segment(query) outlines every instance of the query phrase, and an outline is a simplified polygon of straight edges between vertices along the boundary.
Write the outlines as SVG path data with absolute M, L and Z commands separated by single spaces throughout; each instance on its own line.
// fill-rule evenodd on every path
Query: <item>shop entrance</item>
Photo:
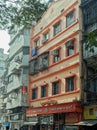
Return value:
M 38 124 L 30 126 L 29 125 L 29 129 L 27 130 L 40 130 L 40 125 Z
M 53 125 L 42 125 L 41 128 L 41 130 L 53 130 Z
M 47 125 L 42 125 L 41 130 L 48 130 L 48 129 Z
M 40 117 L 40 121 L 41 127 L 40 125 L 40 130 L 64 130 L 65 118 L 65 113 L 56 113 L 58 114 L 49 115 L 45 115 Z
M 65 113 L 57 113 L 59 114 L 54 114 L 54 125 L 53 130 L 64 130 L 65 118 Z

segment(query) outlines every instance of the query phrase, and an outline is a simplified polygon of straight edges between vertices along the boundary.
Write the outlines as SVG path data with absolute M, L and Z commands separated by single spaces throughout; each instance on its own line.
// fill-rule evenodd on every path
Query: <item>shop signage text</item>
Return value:
M 59 104 L 51 106 L 43 107 L 31 108 L 27 108 L 26 111 L 26 116 L 30 117 L 36 114 L 38 115 L 43 114 L 50 114 L 64 112 L 76 112 L 74 111 L 79 112 L 81 112 L 81 108 L 77 106 L 80 104 L 76 103 L 66 103 L 68 104 L 64 103 L 66 104 Z

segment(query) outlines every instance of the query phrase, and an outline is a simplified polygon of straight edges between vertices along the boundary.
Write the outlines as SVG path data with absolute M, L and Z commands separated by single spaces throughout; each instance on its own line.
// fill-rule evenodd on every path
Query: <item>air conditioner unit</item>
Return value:
M 9 114 L 12 114 L 14 112 L 11 110 L 7 110 L 8 115 Z
M 6 103 L 2 103 L 1 106 L 2 107 L 6 107 Z
M 7 102 L 11 102 L 11 100 L 8 96 Z
M 16 69 L 20 69 L 20 65 L 16 65 Z
M 12 99 L 16 99 L 17 97 L 17 93 L 12 93 L 11 96 Z
M 16 120 L 20 119 L 19 118 L 19 115 L 15 115 L 14 118 Z

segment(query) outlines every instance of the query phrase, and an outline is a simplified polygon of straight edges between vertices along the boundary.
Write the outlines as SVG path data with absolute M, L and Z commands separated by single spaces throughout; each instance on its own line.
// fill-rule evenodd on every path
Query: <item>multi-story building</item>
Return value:
M 97 33 L 97 1 L 93 0 L 82 0 L 81 6 L 83 14 L 83 25 L 84 29 L 83 38 L 83 66 L 84 88 L 84 114 L 83 116 L 84 120 L 88 122 L 89 120 L 89 124 L 90 124 L 94 127 L 96 126 L 93 125 L 97 124 L 97 119 L 96 121 L 97 117 L 97 68 L 96 70 L 97 66 L 97 47 L 93 47 L 93 50 L 95 51 L 90 51 L 88 48 L 88 51 L 85 47 L 85 43 L 84 45 L 86 38 L 85 36 L 90 33 L 91 33 L 91 34 L 95 32 L 97 35 L 96 31 Z M 96 128 L 93 128 L 93 130 L 96 129 L 97 127 L 97 125 Z M 88 126 L 87 129 L 89 130 Z M 88 124 L 87 122 L 86 126 Z
M 83 95 L 81 83 L 82 72 L 81 68 L 82 60 L 81 48 L 82 34 L 82 23 L 81 21 L 82 15 L 81 11 L 79 7 L 81 1 L 75 0 L 57 0 L 51 3 L 50 3 L 47 10 L 44 14 L 39 22 L 35 26 L 31 28 L 30 49 L 29 75 L 29 86 L 28 91 L 29 99 L 29 108 L 26 109 L 26 116 L 28 120 L 31 124 L 32 129 L 51 130 L 63 130 L 65 125 L 65 130 L 69 129 L 71 130 L 75 129 L 75 130 L 79 129 L 79 126 L 68 126 L 78 122 L 82 120 L 81 117 L 82 113 L 81 102 L 83 98 Z
M 8 68 L 8 72 L 7 76 L 8 80 L 7 89 L 7 96 L 4 100 L 5 104 L 6 102 L 6 107 L 8 119 L 8 122 L 10 122 L 10 127 L 13 129 L 17 128 L 18 129 L 22 126 L 25 119 L 25 108 L 27 105 L 27 94 L 28 78 L 28 74 L 29 56 L 29 44 L 30 30 L 23 27 L 17 31 L 17 33 L 15 32 L 13 36 L 12 34 L 11 40 L 9 44 L 10 48 L 9 49 Z
M 0 48 L 0 128 L 2 126 L 3 120 L 3 114 L 6 113 L 5 106 L 6 108 L 6 104 L 4 102 L 4 95 L 6 92 L 6 84 L 3 79 L 5 78 L 3 78 L 6 70 L 6 60 L 8 56 L 8 55 L 4 53 L 4 49 Z
M 0 86 L 2 82 L 2 79 L 1 78 L 5 70 L 6 66 L 5 67 L 5 63 L 7 56 L 8 55 L 4 53 L 4 49 L 0 48 Z

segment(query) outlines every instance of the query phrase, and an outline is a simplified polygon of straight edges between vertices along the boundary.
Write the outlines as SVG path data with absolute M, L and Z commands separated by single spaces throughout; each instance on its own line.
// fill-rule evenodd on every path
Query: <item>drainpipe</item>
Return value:
M 82 31 L 83 27 L 82 22 L 83 24 L 82 17 L 82 10 L 80 6 L 79 8 L 79 76 L 80 80 L 79 84 L 80 88 L 80 99 L 83 103 L 83 42 L 82 44 L 83 40 L 82 42 L 83 38 L 83 29 Z M 81 4 L 80 2 L 79 4 Z
M 84 88 L 83 77 L 84 79 L 83 72 L 83 41 L 81 39 L 79 42 L 79 57 L 80 71 L 80 97 L 82 104 L 84 100 Z
M 83 22 L 82 9 L 83 8 L 79 7 L 79 29 L 80 27 L 79 34 L 79 66 L 80 64 L 79 71 L 80 76 L 79 74 L 80 78 L 80 83 L 79 81 L 80 89 L 80 99 L 82 106 L 84 102 L 84 79 L 83 66 Z M 83 110 L 83 105 L 82 107 L 82 112 Z M 82 119 L 83 117 L 83 112 L 82 114 Z M 81 4 L 81 3 L 80 2 L 80 4 Z

